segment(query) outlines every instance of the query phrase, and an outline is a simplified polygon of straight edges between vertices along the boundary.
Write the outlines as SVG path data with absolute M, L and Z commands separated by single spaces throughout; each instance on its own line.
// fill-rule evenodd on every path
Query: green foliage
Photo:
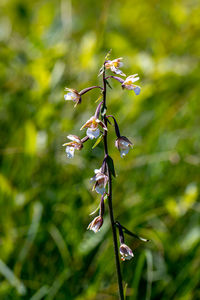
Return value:
M 121 133 L 132 140 L 135 146 L 123 160 L 114 145 L 115 137 L 113 126 L 109 125 L 109 153 L 113 160 L 117 177 L 113 181 L 114 209 L 117 220 L 128 229 L 152 241 L 139 248 L 137 241 L 127 236 L 127 243 L 133 250 L 135 256 L 133 260 L 122 263 L 123 278 L 127 284 L 126 299 L 194 300 L 200 298 L 198 287 L 200 275 L 199 262 L 199 200 L 200 143 L 199 117 L 200 113 L 199 96 L 200 92 L 199 51 L 200 7 L 197 0 L 167 1 L 130 1 L 89 1 L 67 0 L 33 1 L 9 0 L 0 2 L 0 204 L 1 211 L 0 226 L 0 299 L 10 300 L 27 299 L 35 300 L 44 299 L 70 300 L 117 299 L 117 290 L 113 251 L 109 220 L 105 219 L 104 225 L 99 234 L 85 231 L 91 220 L 90 213 L 99 205 L 100 197 L 93 192 L 89 180 L 93 175 L 93 169 L 101 167 L 103 152 L 101 143 L 92 150 L 94 142 L 88 141 L 80 152 L 76 151 L 74 160 L 67 160 L 63 146 L 68 133 L 79 135 L 79 129 L 94 113 L 99 93 L 97 89 L 83 96 L 82 103 L 75 108 L 63 99 L 65 86 L 80 90 L 90 85 L 101 84 L 98 72 L 108 51 L 112 48 L 110 59 L 124 56 L 123 72 L 128 75 L 138 73 L 141 79 L 138 84 L 142 87 L 141 95 L 136 97 L 133 91 L 122 90 L 118 82 L 112 81 L 112 94 L 108 88 L 107 112 L 112 106 L 112 113 L 118 121 Z

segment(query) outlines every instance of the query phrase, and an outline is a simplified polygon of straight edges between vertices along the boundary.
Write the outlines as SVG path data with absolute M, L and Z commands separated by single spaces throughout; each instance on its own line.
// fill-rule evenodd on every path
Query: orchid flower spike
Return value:
M 122 243 L 120 246 L 119 251 L 121 256 L 121 260 L 123 260 L 123 261 L 132 259 L 134 256 L 134 255 L 132 251 L 126 244 Z
M 68 88 L 64 88 L 66 89 L 64 90 L 68 92 L 64 95 L 64 99 L 67 101 L 71 101 L 75 102 L 75 106 L 74 106 L 75 108 L 77 104 L 81 103 L 81 95 L 77 92 L 79 91 L 72 89 Z
M 138 95 L 139 95 L 141 90 L 140 86 L 134 85 L 133 83 L 139 80 L 138 74 L 133 74 L 135 75 L 131 75 L 126 78 L 122 84 L 122 88 L 124 89 L 125 88 L 130 90 L 134 90 L 135 94 Z
M 99 124 L 104 130 L 107 130 L 107 128 L 105 124 L 100 120 L 97 117 L 93 116 L 81 127 L 80 131 L 81 130 L 85 128 L 88 128 L 86 133 L 89 138 L 92 139 L 96 138 L 100 135 L 100 131 L 98 127 Z
M 74 157 L 74 153 L 75 149 L 80 150 L 82 149 L 83 145 L 82 141 L 81 140 L 78 136 L 74 135 L 68 135 L 67 138 L 71 140 L 72 140 L 72 142 L 64 143 L 63 146 L 66 146 L 66 153 L 68 158 L 72 158 Z
M 124 136 L 120 136 L 120 137 L 116 139 L 115 144 L 115 145 L 120 152 L 121 157 L 123 158 L 123 156 L 125 156 L 129 151 L 129 149 L 133 147 L 133 145 L 131 141 L 127 138 Z
M 95 174 L 96 175 L 91 178 L 92 183 L 93 182 L 95 182 L 93 189 L 95 189 L 97 193 L 102 194 L 100 195 L 104 195 L 104 194 L 106 191 L 105 187 L 106 187 L 108 181 L 108 177 L 107 175 L 103 173 L 102 169 L 100 168 L 101 169 L 96 169 L 94 170 Z
M 123 76 L 126 76 L 119 68 L 123 66 L 123 63 L 120 61 L 124 58 L 119 58 L 112 60 L 113 61 L 109 60 L 105 63 L 105 68 L 108 69 L 109 69 L 116 74 Z

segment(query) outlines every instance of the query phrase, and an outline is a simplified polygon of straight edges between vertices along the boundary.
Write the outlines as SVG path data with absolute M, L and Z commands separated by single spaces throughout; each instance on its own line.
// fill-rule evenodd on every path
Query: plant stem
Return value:
M 120 300 L 124 300 L 124 294 L 123 290 L 122 277 L 120 267 L 119 255 L 118 250 L 117 236 L 115 222 L 113 213 L 112 198 L 112 182 L 111 173 L 107 163 L 108 175 L 108 202 L 110 218 L 111 225 L 113 238 L 114 250 L 115 256 L 116 268 L 118 280 L 118 284 Z M 103 76 L 103 111 L 105 110 L 106 106 L 106 86 L 105 71 L 104 69 Z M 108 154 L 107 131 L 105 129 L 104 132 L 104 146 L 105 158 L 106 156 L 107 158 Z M 106 126 L 107 128 L 107 119 L 106 114 L 104 114 L 103 119 Z

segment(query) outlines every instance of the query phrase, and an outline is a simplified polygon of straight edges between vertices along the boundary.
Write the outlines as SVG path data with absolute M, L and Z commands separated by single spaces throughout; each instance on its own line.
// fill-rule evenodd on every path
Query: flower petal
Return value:
M 98 128 L 94 130 L 95 129 L 89 128 L 88 128 L 86 133 L 89 138 L 92 139 L 97 138 L 100 134 L 100 130 Z
M 138 86 L 137 85 L 134 89 L 135 94 L 138 95 L 140 94 L 141 88 Z
M 79 137 L 75 135 L 71 135 L 71 134 L 67 136 L 67 138 L 78 143 L 81 143 L 81 141 Z
M 74 147 L 67 146 L 66 149 L 66 153 L 68 158 L 73 158 L 74 156 L 74 149 L 75 151 Z
M 125 149 L 120 149 L 120 155 L 122 158 L 129 152 L 129 148 Z
M 105 191 L 106 193 L 105 187 L 101 185 L 97 185 L 95 188 L 96 192 L 102 195 L 104 195 Z

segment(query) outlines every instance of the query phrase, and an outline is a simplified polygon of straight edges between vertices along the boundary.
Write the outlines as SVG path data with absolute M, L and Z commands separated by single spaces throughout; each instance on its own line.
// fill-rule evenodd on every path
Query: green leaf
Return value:
M 109 80 L 105 79 L 106 83 L 109 87 L 111 90 L 112 88 L 112 87 L 108 81 Z
M 111 173 L 115 178 L 116 176 L 114 166 L 114 164 L 112 159 L 109 155 L 106 160 L 108 165 L 108 167 Z
M 100 135 L 96 141 L 92 148 L 93 149 L 100 143 L 103 137 L 103 135 Z
M 101 100 L 102 96 L 102 93 L 95 102 L 96 103 Z
M 104 65 L 100 68 L 99 72 L 98 77 L 102 75 L 105 70 L 105 66 Z

